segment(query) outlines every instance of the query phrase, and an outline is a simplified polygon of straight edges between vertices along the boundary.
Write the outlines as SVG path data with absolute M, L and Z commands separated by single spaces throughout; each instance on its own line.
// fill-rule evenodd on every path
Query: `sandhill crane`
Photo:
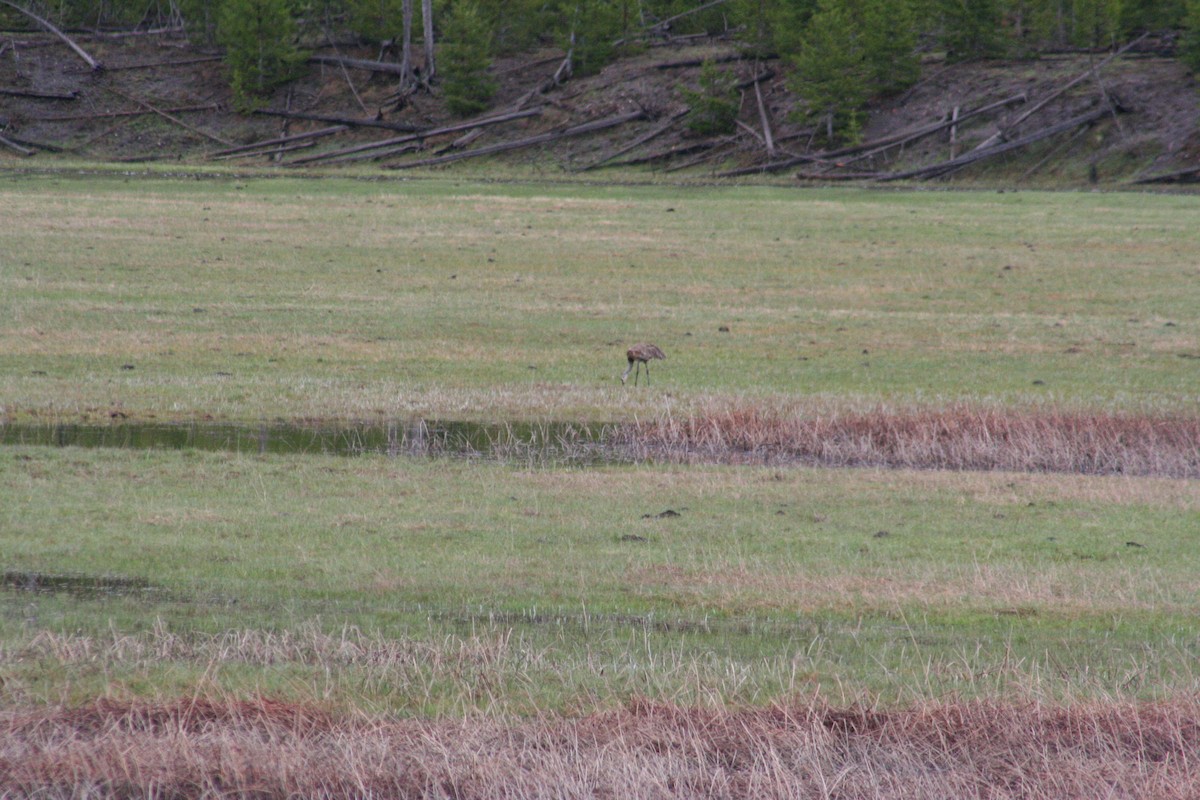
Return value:
M 648 386 L 649 384 L 649 361 L 655 359 L 666 359 L 666 356 L 658 346 L 648 343 L 638 343 L 629 348 L 627 352 L 628 366 L 621 377 L 622 385 L 626 383 L 629 372 L 637 365 L 638 369 L 635 372 L 635 387 L 637 384 L 640 367 L 643 363 L 646 367 Z

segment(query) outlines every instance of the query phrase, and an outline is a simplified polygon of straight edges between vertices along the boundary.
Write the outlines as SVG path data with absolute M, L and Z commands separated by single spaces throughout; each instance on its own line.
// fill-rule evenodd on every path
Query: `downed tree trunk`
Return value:
M 37 151 L 23 146 L 1 135 L 0 136 L 0 144 L 26 157 L 34 155 Z
M 311 55 L 307 60 L 311 63 L 341 65 L 341 66 L 368 71 L 398 75 L 404 75 L 403 65 L 392 62 L 385 62 L 359 59 L 337 56 Z
M 247 150 L 219 155 L 209 155 L 210 160 L 225 160 L 258 157 L 263 156 L 276 156 L 292 151 L 314 147 L 317 143 L 313 141 L 301 141 L 296 143 L 278 145 L 252 150 Z
M 590 164 L 581 167 L 576 171 L 585 171 L 596 168 L 613 159 L 618 157 L 655 138 L 663 133 L 676 123 L 681 118 L 689 113 L 691 109 L 686 107 L 668 117 L 664 122 L 620 148 L 594 161 Z
M 799 172 L 794 175 L 797 180 L 826 181 L 840 181 L 873 180 L 879 179 L 887 174 L 878 172 L 843 172 L 839 173 L 825 172 Z
M 222 56 L 201 56 L 192 58 L 171 61 L 145 62 L 107 66 L 106 71 L 136 70 L 145 69 L 179 67 L 224 60 Z
M 625 166 L 639 165 L 692 153 L 698 150 L 710 148 L 716 145 L 713 140 L 702 141 L 672 145 L 671 147 L 644 155 L 619 161 L 614 165 Z
M 387 169 L 404 169 L 422 166 L 431 166 L 463 159 L 493 154 L 532 146 L 578 135 L 594 132 L 630 122 L 643 117 L 645 112 L 639 110 L 574 126 L 561 131 L 546 133 L 511 142 L 497 144 L 474 150 L 457 153 L 401 164 L 387 165 Z
M 263 115 L 322 122 L 347 125 L 354 127 L 376 127 L 399 131 L 414 132 L 420 130 L 417 126 L 407 123 L 396 123 L 375 119 L 350 118 L 334 115 L 327 115 L 299 112 L 259 109 L 252 113 Z
M 0 0 L 4 4 L 25 15 L 56 36 L 65 43 L 88 64 L 93 71 L 100 71 L 104 68 L 102 64 L 94 59 L 77 44 L 60 30 L 48 21 L 10 0 Z
M 873 155 L 891 148 L 907 144 L 961 123 L 965 120 L 1012 104 L 1025 102 L 1027 98 L 1025 94 L 1020 94 L 959 114 L 957 120 L 942 120 L 915 130 L 910 130 L 875 140 L 832 150 L 800 155 L 781 161 L 733 170 L 722 173 L 717 177 L 734 177 L 763 172 L 777 171 L 804 163 L 825 162 L 839 157 L 861 153 Z
M 405 143 L 451 133 L 478 128 L 542 114 L 541 107 L 492 117 L 480 118 L 466 122 L 417 132 L 374 142 L 366 143 L 293 161 L 288 165 L 294 165 L 323 160 L 342 160 L 346 156 L 391 147 Z M 378 157 L 378 153 L 368 157 Z
M 974 149 L 981 150 L 990 147 L 998 141 L 1004 141 L 1010 136 L 1014 129 L 1031 116 L 1049 103 L 1092 75 L 1147 37 L 1150 33 L 1146 32 L 1141 35 L 1107 57 L 1033 105 L 1026 110 L 1010 123 L 1004 126 Z
M 930 178 L 952 171 L 975 162 L 1018 149 L 1082 125 L 1089 125 L 1109 113 L 1109 108 L 1102 106 L 1091 111 L 1010 142 L 992 147 L 986 150 L 974 150 L 969 153 L 954 159 L 937 164 L 896 173 L 887 173 L 877 178 L 882 181 L 891 181 L 912 178 Z
M 655 69 L 664 70 L 679 68 L 685 68 L 702 66 L 707 61 L 716 64 L 744 61 L 759 60 L 770 60 L 771 56 L 760 56 L 739 53 L 710 58 L 693 58 L 660 63 L 655 65 Z
M 36 121 L 45 122 L 72 121 L 84 119 L 97 119 L 142 116 L 157 113 L 147 109 L 64 115 L 60 115 L 36 117 Z M 214 110 L 219 110 L 219 105 L 214 104 L 174 107 L 161 110 L 171 113 L 179 113 Z
M 72 101 L 77 99 L 78 93 L 73 91 L 69 93 L 43 92 L 32 90 L 27 90 L 12 88 L 0 87 L 0 95 L 53 100 Z
M 669 164 L 662 169 L 664 173 L 676 172 L 696 166 L 728 154 L 730 146 L 737 140 L 732 135 L 708 143 L 705 148 L 706 152 L 702 152 L 683 162 Z
M 276 145 L 311 139 L 320 138 L 347 130 L 347 126 L 339 125 L 308 132 L 279 137 L 260 141 L 213 152 L 208 154 L 208 158 L 219 158 L 237 154 L 246 151 L 257 150 Z
M 157 108 L 153 105 L 143 100 L 130 96 L 110 86 L 107 90 L 129 101 L 143 106 L 152 112 L 185 129 L 216 142 L 227 146 L 234 146 L 233 142 L 189 124 L 167 112 Z
M 1131 182 L 1135 184 L 1172 183 L 1175 182 L 1191 182 L 1195 180 L 1200 180 L 1200 167 L 1193 167 L 1168 173 L 1136 179 Z
M 768 115 L 760 88 L 760 81 L 754 81 L 754 88 L 761 124 L 763 131 L 763 139 L 769 159 L 775 159 L 776 149 Z

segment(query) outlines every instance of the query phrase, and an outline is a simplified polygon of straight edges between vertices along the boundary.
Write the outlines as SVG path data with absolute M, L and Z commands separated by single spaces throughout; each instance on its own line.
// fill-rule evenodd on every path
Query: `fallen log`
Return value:
M 887 174 L 878 172 L 841 172 L 837 173 L 821 172 L 799 172 L 794 175 L 797 180 L 816 181 L 839 181 L 872 180 L 878 179 Z
M 754 88 L 763 134 L 763 140 L 767 152 L 768 158 L 775 159 L 776 149 L 770 124 L 768 115 L 759 85 L 761 81 L 754 81 Z
M 476 128 L 457 138 L 434 152 L 439 155 L 456 150 L 462 149 L 484 134 L 484 129 L 480 128 Z
M 287 152 L 314 147 L 317 143 L 313 141 L 301 141 L 290 144 L 278 145 L 252 150 L 248 150 L 220 155 L 209 155 L 210 160 L 226 160 L 264 156 L 276 156 Z
M 631 166 L 644 164 L 688 154 L 714 146 L 713 141 L 705 141 L 677 144 L 662 150 L 616 162 L 615 166 Z
M 131 102 L 141 105 L 154 113 L 183 128 L 199 135 L 227 146 L 233 146 L 233 142 L 203 130 L 186 122 L 167 112 L 157 108 L 148 102 L 124 93 L 110 86 L 107 90 Z
M 480 118 L 453 125 L 430 129 L 374 142 L 366 143 L 293 161 L 288 165 L 294 165 L 323 160 L 341 160 L 346 156 L 392 147 L 401 144 L 436 136 L 488 126 L 542 114 L 542 109 L 539 107 L 492 117 Z M 379 157 L 374 153 L 370 158 Z
M 307 59 L 310 63 L 339 65 L 345 67 L 368 71 L 398 75 L 404 75 L 403 65 L 392 62 L 385 62 L 350 58 L 339 56 L 312 55 Z
M 112 71 L 148 69 L 188 66 L 203 63 L 222 61 L 223 56 L 202 56 L 193 58 L 171 61 L 143 62 L 106 66 L 106 71 Z
M 924 179 L 934 177 L 955 170 L 973 163 L 1021 148 L 1082 125 L 1089 125 L 1110 112 L 1106 107 L 1101 106 L 1086 113 L 1004 144 L 995 145 L 985 150 L 974 150 L 960 157 L 936 164 L 897 173 L 885 173 L 877 179 L 883 181 L 890 181 L 914 178 Z
M 336 115 L 325 115 L 302 112 L 284 111 L 265 109 L 259 109 L 252 112 L 259 115 L 276 116 L 291 119 L 325 122 L 335 124 L 341 124 L 354 127 L 376 127 L 399 131 L 412 132 L 420 130 L 417 126 L 407 123 L 400 123 L 388 122 L 378 119 L 349 118 Z
M 104 68 L 102 64 L 93 58 L 76 43 L 54 25 L 48 21 L 10 0 L 0 0 L 0 2 L 12 8 L 33 20 L 42 27 L 59 38 L 66 44 L 82 59 L 86 62 L 93 71 L 100 71 Z
M 1025 94 L 1020 94 L 959 114 L 956 120 L 942 120 L 917 129 L 901 132 L 891 136 L 841 148 L 809 154 L 804 154 L 780 161 L 750 167 L 746 167 L 721 173 L 718 177 L 736 177 L 744 175 L 782 170 L 805 163 L 825 162 L 845 156 L 865 153 L 864 157 L 875 155 L 888 149 L 906 144 L 941 131 L 953 125 L 960 125 L 965 120 L 1013 104 L 1026 102 L 1027 98 Z
M 153 110 L 143 109 L 106 112 L 95 112 L 82 114 L 60 115 L 36 117 L 36 121 L 43 122 L 74 121 L 84 119 L 97 119 L 142 116 L 155 113 Z M 175 107 L 162 110 L 172 114 L 190 112 L 216 110 L 220 108 L 218 104 L 208 104 L 204 105 Z
M 0 87 L 0 95 L 31 98 L 34 99 L 42 99 L 68 101 L 72 101 L 77 99 L 78 93 L 74 91 L 67 93 L 44 92 L 33 90 L 27 90 L 5 87 Z
M 645 113 L 640 110 L 576 125 L 561 131 L 545 133 L 515 141 L 493 145 L 473 150 L 456 153 L 401 164 L 385 165 L 389 169 L 406 169 L 415 167 L 432 166 L 463 159 L 477 157 L 529 147 L 570 137 L 594 132 L 630 122 L 643 117 Z
M 668 117 L 664 122 L 618 149 L 578 169 L 577 171 L 585 171 L 596 168 L 613 159 L 625 154 L 660 135 L 674 125 L 677 121 L 690 112 L 690 108 L 685 107 Z
M 26 157 L 34 155 L 37 151 L 25 147 L 10 139 L 0 135 L 0 144 L 14 151 L 21 155 Z
M 655 69 L 662 70 L 695 67 L 701 66 L 706 62 L 717 64 L 742 61 L 765 60 L 770 60 L 773 56 L 760 56 L 738 53 L 711 58 L 693 58 L 660 63 L 655 65 Z
M 990 147 L 998 141 L 1005 141 L 1020 124 L 1055 99 L 1094 74 L 1113 60 L 1123 54 L 1148 36 L 1150 32 L 1146 32 L 1128 43 L 1104 59 L 1045 97 L 1024 111 L 1014 120 L 998 130 L 990 137 L 980 144 L 976 146 L 975 150 L 982 150 Z
M 303 140 L 307 140 L 324 137 L 345 131 L 349 127 L 342 125 L 338 125 L 317 130 L 269 139 L 212 152 L 208 154 L 207 158 L 219 158 L 234 155 L 243 151 L 256 150 Z
M 662 171 L 666 173 L 674 172 L 693 167 L 723 156 L 728 154 L 731 145 L 735 142 L 734 137 L 725 137 L 721 140 L 716 140 L 710 143 L 700 154 L 680 163 L 673 163 L 664 167 Z
M 1147 177 L 1141 178 L 1131 181 L 1134 184 L 1151 184 L 1158 183 L 1191 182 L 1194 180 L 1200 180 L 1200 167 L 1189 168 Z

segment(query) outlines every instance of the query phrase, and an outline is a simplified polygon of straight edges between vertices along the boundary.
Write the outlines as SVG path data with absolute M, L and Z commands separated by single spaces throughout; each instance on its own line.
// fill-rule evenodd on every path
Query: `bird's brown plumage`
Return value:
M 635 374 L 635 387 L 637 384 L 641 364 L 646 364 L 647 380 L 649 384 L 649 361 L 656 359 L 666 359 L 666 356 L 658 346 L 650 343 L 640 343 L 632 346 L 627 350 L 628 367 L 621 377 L 622 385 L 626 383 L 629 372 L 637 365 L 639 369 Z

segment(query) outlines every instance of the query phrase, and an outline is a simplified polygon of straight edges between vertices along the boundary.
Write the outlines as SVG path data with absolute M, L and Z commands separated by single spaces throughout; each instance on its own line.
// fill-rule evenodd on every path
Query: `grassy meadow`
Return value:
M 806 397 L 846 402 L 920 403 L 962 399 L 1010 404 L 1066 403 L 1132 409 L 1195 409 L 1200 233 L 1191 197 L 1106 194 L 971 193 L 459 183 L 448 179 L 404 181 L 76 178 L 8 175 L 0 184 L 6 219 L 0 275 L 0 395 L 8 418 L 105 419 L 113 413 L 155 419 L 402 418 L 614 420 L 683 407 L 705 396 Z M 655 366 L 652 391 L 622 391 L 625 346 L 642 339 L 659 343 L 669 360 Z
M 1197 787 L 1195 700 L 1200 696 L 1200 440 L 1200 237 L 1194 197 L 1168 195 L 825 190 L 472 182 L 439 175 L 401 181 L 0 173 L 0 425 L 157 422 L 304 423 L 419 419 L 648 425 L 656 435 L 735 440 L 750 418 L 800 427 L 821 446 L 822 420 L 871 419 L 946 432 L 961 409 L 984 420 L 1020 415 L 1095 436 L 1079 419 L 1175 419 L 1176 469 L 1087 474 L 1038 465 L 1038 426 L 1029 427 L 1027 469 L 925 469 L 654 461 L 581 466 L 499 458 L 299 455 L 7 445 L 0 447 L 0 768 L 0 794 L 160 793 L 436 797 L 596 796 L 615 786 L 626 796 L 980 797 L 1082 797 L 1102 777 L 1117 795 L 1151 784 L 1181 798 Z M 665 349 L 648 385 L 621 387 L 625 347 L 643 340 Z M 991 755 L 954 744 L 995 723 Z M 1081 738 L 1025 752 L 1033 731 Z M 844 438 L 882 449 L 868 429 L 843 426 Z

